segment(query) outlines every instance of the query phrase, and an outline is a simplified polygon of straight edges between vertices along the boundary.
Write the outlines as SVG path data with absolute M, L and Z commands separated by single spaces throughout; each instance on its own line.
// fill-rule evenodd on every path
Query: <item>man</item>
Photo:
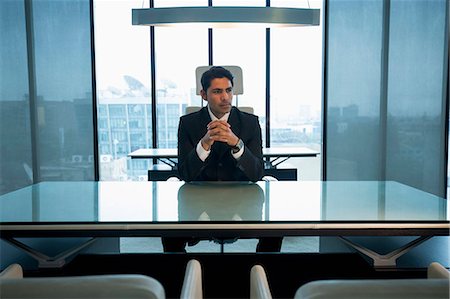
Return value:
M 232 105 L 233 76 L 230 72 L 222 67 L 213 67 L 202 75 L 201 82 L 202 86 L 201 97 L 209 104 L 197 112 L 181 117 L 178 134 L 178 170 L 180 178 L 186 182 L 195 181 L 259 181 L 263 175 L 263 168 L 261 131 L 257 116 L 242 112 Z
M 262 155 L 262 145 L 261 130 L 257 116 L 243 112 L 232 106 L 233 92 L 233 75 L 223 67 L 212 67 L 203 74 L 201 80 L 202 87 L 201 96 L 208 104 L 199 111 L 181 117 L 178 132 L 178 170 L 180 178 L 186 182 L 197 181 L 257 181 L 262 178 L 264 166 Z M 258 244 L 257 251 L 280 251 L 282 238 L 261 238 Z M 186 240 L 179 238 L 163 238 L 163 244 L 165 251 L 183 251 Z

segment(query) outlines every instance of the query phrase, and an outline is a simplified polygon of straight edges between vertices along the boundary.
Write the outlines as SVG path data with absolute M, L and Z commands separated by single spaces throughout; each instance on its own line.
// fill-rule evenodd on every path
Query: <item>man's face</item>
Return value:
M 231 110 L 232 104 L 232 100 L 233 96 L 232 87 L 230 80 L 225 77 L 223 78 L 216 78 L 211 81 L 211 84 L 207 91 L 202 90 L 201 93 L 202 98 L 207 101 L 210 108 L 212 112 L 216 117 L 220 119 L 223 115 Z

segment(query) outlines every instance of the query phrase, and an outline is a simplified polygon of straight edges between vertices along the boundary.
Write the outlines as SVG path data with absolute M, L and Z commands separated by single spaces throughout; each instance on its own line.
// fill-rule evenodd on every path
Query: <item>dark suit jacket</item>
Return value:
M 262 140 L 261 135 L 261 130 L 257 116 L 243 112 L 233 106 L 228 121 L 234 134 L 244 141 L 244 154 L 237 160 L 231 155 L 231 149 L 226 143 L 220 142 L 215 142 L 211 148 L 211 152 L 207 159 L 203 162 L 198 156 L 196 152 L 196 147 L 201 138 L 206 134 L 207 129 L 207 125 L 211 120 L 207 107 L 203 107 L 201 110 L 181 117 L 178 130 L 178 170 L 180 178 L 185 181 L 257 181 L 261 179 L 263 175 Z

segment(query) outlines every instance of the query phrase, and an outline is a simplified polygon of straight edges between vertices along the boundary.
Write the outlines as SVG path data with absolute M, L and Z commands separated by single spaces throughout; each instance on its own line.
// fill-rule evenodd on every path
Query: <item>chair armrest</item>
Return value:
M 434 262 L 430 264 L 427 271 L 427 277 L 431 279 L 450 279 L 450 274 L 449 270 L 448 270 L 440 264 L 436 262 Z
M 199 299 L 203 298 L 202 281 L 202 272 L 200 263 L 195 259 L 189 261 L 187 265 L 184 279 L 180 297 L 182 299 Z
M 267 277 L 265 271 L 263 267 L 259 265 L 254 265 L 251 270 L 250 277 L 250 298 L 253 299 L 272 299 L 272 297 L 268 283 Z
M 11 265 L 1 272 L 0 273 L 0 278 L 3 279 L 18 279 L 23 278 L 23 272 L 22 267 L 18 264 L 11 264 Z

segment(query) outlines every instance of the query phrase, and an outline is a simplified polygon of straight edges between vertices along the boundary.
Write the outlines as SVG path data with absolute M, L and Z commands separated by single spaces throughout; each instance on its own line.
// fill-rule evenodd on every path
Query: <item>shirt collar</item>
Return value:
M 210 109 L 210 107 L 211 106 L 207 105 L 208 110 L 211 120 L 224 120 L 224 121 L 228 122 L 228 117 L 229 119 L 230 112 L 225 113 L 220 119 L 219 119 L 214 115 Z

